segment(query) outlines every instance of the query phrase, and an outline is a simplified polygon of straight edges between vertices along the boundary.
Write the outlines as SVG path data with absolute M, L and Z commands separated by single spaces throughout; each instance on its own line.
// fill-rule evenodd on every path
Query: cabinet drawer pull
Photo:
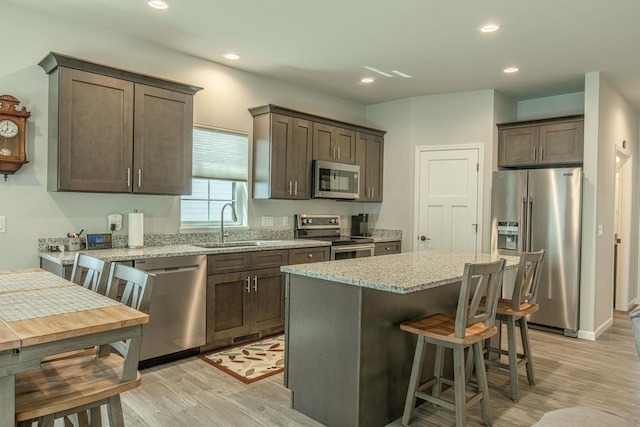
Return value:
M 254 276 L 254 291 L 257 292 L 258 290 L 258 277 L 256 276 Z
M 249 294 L 251 289 L 250 286 L 250 277 L 247 277 L 246 279 L 247 285 L 246 290 Z
M 391 248 L 387 246 L 386 248 L 385 246 L 385 250 L 389 251 L 390 249 L 391 251 Z
M 309 253 L 308 256 L 308 258 L 313 258 L 313 254 L 311 253 Z
M 127 168 L 127 187 L 129 188 L 131 185 L 131 168 Z

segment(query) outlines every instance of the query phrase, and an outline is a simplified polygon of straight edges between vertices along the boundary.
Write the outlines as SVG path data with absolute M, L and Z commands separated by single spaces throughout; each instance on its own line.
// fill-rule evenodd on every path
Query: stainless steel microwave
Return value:
M 354 165 L 315 160 L 313 163 L 313 198 L 341 199 L 359 199 L 359 191 L 360 165 Z

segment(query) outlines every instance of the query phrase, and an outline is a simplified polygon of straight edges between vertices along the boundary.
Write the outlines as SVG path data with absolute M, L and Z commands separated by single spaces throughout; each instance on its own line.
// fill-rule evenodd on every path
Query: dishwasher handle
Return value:
M 154 269 L 144 270 L 146 273 L 158 275 L 160 274 L 183 273 L 181 272 L 196 271 L 202 267 L 198 265 L 190 265 L 192 266 L 171 267 Z

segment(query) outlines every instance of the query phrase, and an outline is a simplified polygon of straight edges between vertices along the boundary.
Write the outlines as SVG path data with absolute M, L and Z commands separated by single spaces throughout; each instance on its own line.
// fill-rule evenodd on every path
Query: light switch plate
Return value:
M 283 219 L 282 225 L 285 227 L 289 226 L 289 218 L 288 216 L 284 216 Z
M 603 232 L 603 225 L 598 225 L 597 228 L 597 237 L 602 237 L 604 233 Z
M 274 225 L 274 216 L 262 216 L 262 226 L 265 227 L 273 227 Z
M 6 217 L 4 216 L 0 216 L 0 233 L 6 233 Z

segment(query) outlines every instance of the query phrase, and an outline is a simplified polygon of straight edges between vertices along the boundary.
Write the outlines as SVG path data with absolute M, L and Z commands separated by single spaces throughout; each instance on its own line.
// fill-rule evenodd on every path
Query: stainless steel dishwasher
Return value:
M 150 320 L 145 328 L 140 356 L 141 361 L 197 348 L 204 345 L 206 340 L 205 328 L 206 320 L 206 255 L 196 256 L 181 256 L 165 258 L 141 259 L 134 260 L 134 267 L 156 276 L 149 312 Z

